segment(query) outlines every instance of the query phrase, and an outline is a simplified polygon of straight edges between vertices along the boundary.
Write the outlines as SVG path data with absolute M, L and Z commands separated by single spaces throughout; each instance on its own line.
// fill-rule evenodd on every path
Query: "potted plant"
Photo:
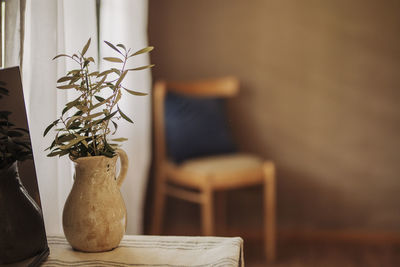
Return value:
M 49 148 L 50 152 L 48 156 L 61 156 L 68 155 L 75 165 L 74 184 L 65 204 L 63 212 L 63 227 L 66 238 L 73 248 L 81 251 L 94 252 L 110 250 L 117 247 L 125 232 L 126 226 L 126 208 L 119 189 L 126 175 L 128 162 L 126 153 L 118 147 L 118 143 L 128 139 L 120 138 L 109 139 L 116 131 L 118 127 L 118 120 L 122 119 L 132 123 L 131 119 L 122 111 L 118 104 L 124 93 L 139 96 L 147 95 L 127 88 L 123 84 L 124 79 L 129 72 L 136 71 L 152 67 L 153 65 L 127 69 L 127 62 L 137 55 L 150 52 L 154 47 L 147 47 L 135 52 L 121 44 L 114 45 L 106 41 L 104 42 L 116 52 L 116 57 L 105 57 L 104 60 L 115 63 L 115 67 L 106 70 L 100 73 L 96 71 L 91 71 L 90 67 L 94 62 L 94 58 L 85 56 L 91 42 L 90 38 L 81 51 L 77 54 L 69 55 L 63 54 L 57 55 L 54 59 L 65 57 L 77 63 L 77 68 L 69 71 L 66 75 L 58 79 L 58 90 L 75 90 L 79 96 L 65 105 L 60 117 L 49 125 L 44 132 L 44 136 L 54 127 L 56 132 L 55 137 Z M 121 160 L 121 170 L 117 178 L 115 168 L 118 156 Z
M 32 153 L 30 140 L 28 130 L 16 127 L 9 119 L 11 112 L 6 110 L 0 111 L 0 212 L 1 216 L 0 223 L 0 265 L 24 260 L 41 252 L 47 247 L 41 210 L 37 204 L 30 196 L 19 178 L 18 163 L 32 158 Z M 0 99 L 9 94 L 9 90 L 5 88 L 6 84 L 0 81 Z

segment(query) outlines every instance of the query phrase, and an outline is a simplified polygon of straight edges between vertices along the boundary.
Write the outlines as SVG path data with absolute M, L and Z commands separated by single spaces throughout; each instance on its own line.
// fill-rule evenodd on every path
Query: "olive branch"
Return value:
M 91 39 L 89 39 L 80 53 L 71 55 L 60 54 L 53 58 L 53 60 L 62 57 L 66 57 L 76 62 L 79 68 L 71 70 L 64 76 L 58 79 L 58 89 L 63 90 L 74 89 L 79 93 L 79 97 L 67 103 L 62 111 L 61 116 L 50 124 L 45 130 L 43 136 L 44 136 L 53 128 L 55 128 L 56 134 L 54 140 L 46 150 L 50 150 L 48 157 L 68 155 L 73 158 L 103 155 L 109 157 L 113 157 L 118 146 L 118 142 L 126 141 L 126 138 L 117 138 L 108 140 L 106 136 L 115 134 L 118 127 L 117 120 L 123 119 L 133 124 L 133 122 L 120 108 L 118 104 L 124 92 L 137 96 L 143 96 L 148 94 L 131 90 L 123 86 L 123 80 L 130 71 L 137 71 L 153 67 L 153 64 L 129 69 L 126 68 L 128 60 L 135 56 L 152 51 L 153 47 L 147 47 L 131 53 L 131 49 L 127 49 L 123 44 L 114 45 L 106 41 L 104 42 L 117 53 L 117 57 L 103 57 L 104 60 L 117 64 L 118 68 L 111 68 L 100 73 L 97 71 L 90 72 L 89 68 L 91 64 L 95 63 L 94 57 L 86 57 L 85 55 L 91 43 Z M 112 132 L 110 128 L 110 121 L 114 127 Z

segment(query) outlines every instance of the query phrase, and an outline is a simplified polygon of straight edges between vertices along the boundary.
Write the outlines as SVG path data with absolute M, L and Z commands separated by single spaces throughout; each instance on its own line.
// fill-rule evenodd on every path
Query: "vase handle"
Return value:
M 122 184 L 126 177 L 127 172 L 128 168 L 128 157 L 125 151 L 121 149 L 118 149 L 114 152 L 116 152 L 120 159 L 121 163 L 121 167 L 119 175 L 116 181 L 118 186 L 121 187 Z

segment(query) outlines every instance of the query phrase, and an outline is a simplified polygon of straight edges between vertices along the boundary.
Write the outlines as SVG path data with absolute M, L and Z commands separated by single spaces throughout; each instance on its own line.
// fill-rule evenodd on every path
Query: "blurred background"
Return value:
M 120 42 L 137 50 L 149 44 L 156 47 L 149 57 L 140 58 L 138 63 L 154 63 L 156 67 L 135 76 L 128 82 L 140 91 L 149 92 L 150 96 L 125 103 L 125 109 L 135 122 L 134 126 L 121 124 L 120 129 L 130 140 L 126 146 L 132 160 L 131 176 L 122 190 L 129 213 L 127 234 L 149 234 L 152 219 L 154 190 L 151 119 L 151 83 L 161 79 L 174 80 L 192 80 L 232 75 L 240 79 L 240 95 L 228 101 L 228 119 L 236 144 L 241 151 L 253 153 L 274 161 L 277 168 L 277 259 L 273 266 L 400 266 L 400 153 L 400 108 L 400 2 L 396 0 L 348 0 L 304 1 L 240 0 L 198 1 L 176 0 L 60 1 L 2 0 L 3 6 L 1 34 L 5 37 L 1 51 L 3 67 L 21 64 L 28 116 L 35 128 L 31 130 L 47 231 L 54 234 L 61 231 L 60 217 L 63 204 L 72 184 L 71 169 L 67 161 L 49 160 L 42 151 L 49 143 L 41 137 L 43 130 L 53 119 L 70 96 L 55 92 L 56 78 L 69 67 L 65 62 L 55 63 L 50 60 L 58 53 L 76 51 L 92 36 L 94 45 L 88 50 L 100 58 L 110 52 L 103 47 L 102 40 Z M 245 241 L 246 266 L 264 266 L 262 221 L 262 187 L 252 187 L 228 192 L 227 228 L 216 233 L 221 235 L 242 236 Z M 163 234 L 176 235 L 200 235 L 200 208 L 196 205 L 168 197 Z M 51 99 L 53 104 L 44 107 L 42 99 Z M 38 108 L 49 109 L 38 114 Z
M 400 99 L 400 15 L 400 3 L 396 1 L 275 1 L 253 0 L 189 1 L 179 0 L 161 1 L 149 0 L 149 42 L 157 48 L 150 59 L 156 66 L 153 70 L 153 79 L 194 79 L 227 75 L 236 75 L 241 83 L 240 96 L 229 101 L 229 116 L 235 139 L 241 150 L 256 153 L 277 163 L 277 190 L 278 240 L 288 239 L 387 244 L 400 241 L 399 180 L 400 168 L 399 161 L 400 112 L 398 107 Z M 231 193 L 229 201 L 229 222 L 239 229 L 244 224 L 249 230 L 241 234 L 253 241 L 263 237 L 257 231 L 262 222 L 261 187 Z M 199 211 L 196 206 L 171 199 L 168 203 L 167 229 L 172 233 L 199 231 Z M 387 263 L 370 266 L 392 266 Z M 278 255 L 285 252 L 278 249 Z M 239 209 L 242 213 L 233 213 Z

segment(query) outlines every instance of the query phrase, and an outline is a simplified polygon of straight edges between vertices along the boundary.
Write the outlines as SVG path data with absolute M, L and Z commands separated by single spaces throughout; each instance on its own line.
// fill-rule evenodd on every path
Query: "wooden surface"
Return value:
M 253 227 L 248 229 L 227 225 L 229 226 L 218 230 L 218 235 L 231 236 L 240 235 L 244 240 L 244 253 L 246 256 L 246 266 L 251 267 L 262 267 L 266 266 L 279 267 L 319 267 L 323 266 L 334 267 L 375 267 L 379 266 L 392 267 L 400 266 L 400 237 L 394 233 L 382 233 L 346 231 L 338 232 L 336 231 L 302 232 L 286 229 L 279 230 L 277 234 L 277 256 L 275 262 L 267 265 L 264 255 L 263 244 L 263 234 L 260 228 Z M 167 226 L 165 230 L 167 234 L 195 235 L 200 233 L 198 225 L 183 225 L 180 220 L 177 224 Z
M 267 258 L 275 258 L 276 251 L 276 215 L 275 217 L 276 211 L 276 183 L 275 166 L 270 162 L 266 162 L 263 167 L 265 180 L 264 185 L 264 216 L 265 228 L 264 237 L 266 241 L 266 252 Z
M 167 85 L 170 91 L 172 91 L 176 93 L 187 94 L 194 96 L 211 97 L 232 97 L 236 96 L 239 92 L 239 83 L 238 78 L 229 76 L 209 80 L 208 79 L 202 80 L 184 82 L 186 81 L 168 81 Z
M 267 265 L 262 256 L 262 251 L 260 248 L 261 243 L 253 242 L 245 242 L 246 267 L 263 267 L 267 266 L 274 267 L 365 267 L 395 267 L 400 266 L 400 245 L 386 244 L 359 244 L 339 242 L 335 243 L 313 242 L 294 242 L 286 239 L 285 242 L 279 242 L 277 260 L 272 264 Z

